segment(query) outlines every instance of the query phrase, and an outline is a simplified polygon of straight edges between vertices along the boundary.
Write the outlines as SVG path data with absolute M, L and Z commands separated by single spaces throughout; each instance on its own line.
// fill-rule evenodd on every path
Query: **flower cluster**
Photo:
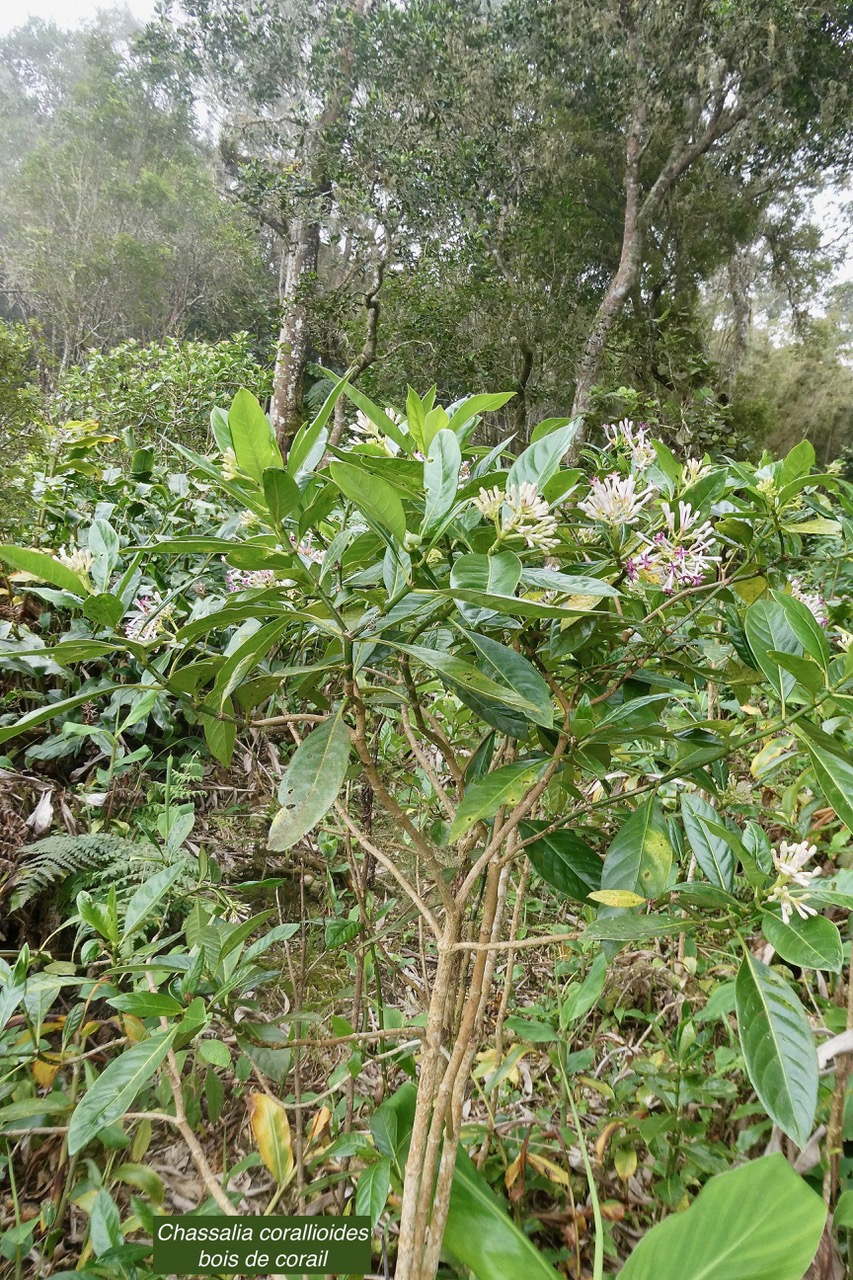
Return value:
M 275 586 L 275 573 L 272 569 L 247 571 L 228 567 L 225 574 L 227 591 L 232 593 L 248 589 L 256 589 Z
M 652 489 L 637 493 L 637 478 L 633 475 L 620 477 L 618 473 L 613 473 L 603 480 L 592 478 L 589 496 L 578 506 L 590 519 L 616 527 L 634 524 L 639 520 L 643 507 L 653 495 Z
M 165 629 L 174 612 L 174 604 L 164 603 L 159 592 L 153 589 L 139 595 L 134 602 L 134 609 L 128 613 L 123 627 L 124 633 L 128 639 L 149 642 L 155 640 Z
M 557 529 L 557 520 L 551 513 L 547 501 L 539 495 L 535 482 L 508 485 L 505 493 L 497 486 L 491 489 L 481 489 L 472 502 L 483 518 L 494 522 L 497 527 L 500 520 L 499 532 L 501 539 L 514 535 L 521 536 L 529 548 L 548 552 L 558 544 Z
M 236 479 L 240 473 L 240 469 L 234 449 L 230 447 L 224 451 L 222 458 L 221 471 L 223 480 L 228 481 Z
M 679 587 L 700 586 L 720 556 L 715 553 L 714 532 L 710 522 L 702 519 L 689 503 L 680 500 L 677 511 L 666 501 L 661 504 L 666 527 L 649 539 L 643 536 L 644 548 L 638 555 L 626 560 L 625 567 L 630 582 L 640 580 L 671 594 Z
M 702 460 L 694 458 L 689 458 L 684 461 L 682 471 L 682 476 L 683 482 L 686 487 L 691 485 L 710 473 L 711 469 L 710 465 L 705 464 Z
M 626 418 L 616 424 L 607 424 L 604 428 L 605 435 L 612 446 L 625 451 L 629 454 L 632 466 L 638 471 L 643 471 L 656 461 L 656 452 L 647 433 L 646 423 L 635 424 Z
M 324 558 L 325 552 L 321 549 L 312 547 L 313 539 L 313 535 L 309 532 L 305 538 L 300 542 L 292 532 L 288 536 L 291 548 L 303 559 L 315 563 L 322 563 Z
M 820 875 L 820 869 L 804 870 L 805 864 L 817 854 L 816 846 L 804 841 L 796 843 L 781 842 L 779 849 L 772 851 L 773 863 L 778 873 L 778 879 L 768 897 L 768 901 L 779 903 L 783 923 L 788 924 L 794 911 L 803 919 L 817 914 L 816 909 L 808 904 L 801 896 L 795 897 L 791 892 L 791 884 L 803 888 L 809 888 L 813 879 Z
M 829 622 L 828 610 L 826 601 L 819 593 L 808 591 L 803 585 L 799 578 L 792 578 L 790 582 L 792 596 L 807 607 L 822 627 L 827 627 Z
M 67 568 L 78 574 L 87 575 L 92 566 L 94 561 L 93 553 L 87 548 L 76 548 L 72 550 L 67 547 L 61 547 L 56 554 L 57 560 Z

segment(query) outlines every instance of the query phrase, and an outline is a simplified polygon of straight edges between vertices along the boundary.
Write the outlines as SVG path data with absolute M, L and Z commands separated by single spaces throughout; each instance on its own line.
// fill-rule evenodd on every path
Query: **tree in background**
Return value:
M 182 103 L 169 100 L 127 52 L 126 27 L 103 20 L 96 29 L 68 34 L 34 21 L 0 45 L 3 147 L 7 159 L 0 169 L 3 199 L 0 239 L 2 286 L 10 312 L 38 317 L 64 369 L 90 346 L 107 346 L 129 337 L 157 340 L 168 334 L 221 334 L 245 325 L 268 286 L 263 251 L 247 220 L 217 192 L 210 161 L 204 156 Z

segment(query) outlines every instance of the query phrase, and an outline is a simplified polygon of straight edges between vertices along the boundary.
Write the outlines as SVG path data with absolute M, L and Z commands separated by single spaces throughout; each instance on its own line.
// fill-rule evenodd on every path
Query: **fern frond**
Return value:
M 142 859 L 149 868 L 154 849 L 127 839 L 103 833 L 94 833 L 74 836 L 66 835 L 49 836 L 20 850 L 21 861 L 10 903 L 11 910 L 19 909 L 50 886 L 79 874 L 97 874 L 107 867 L 128 873 L 129 868 Z

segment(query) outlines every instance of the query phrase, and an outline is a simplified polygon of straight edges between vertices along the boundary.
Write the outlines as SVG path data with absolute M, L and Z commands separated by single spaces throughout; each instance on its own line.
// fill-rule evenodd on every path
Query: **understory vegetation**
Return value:
M 853 142 L 851 11 L 843 3 L 481 0 L 167 0 L 147 25 L 112 11 L 68 31 L 30 18 L 0 42 L 0 1279 L 148 1280 L 161 1216 L 359 1215 L 371 1221 L 371 1280 L 836 1280 L 853 1277 L 853 846 L 853 390 L 848 188 Z
M 4 942 L 2 1132 L 12 1210 L 1 1248 L 19 1274 L 147 1276 L 154 1216 L 166 1206 L 237 1214 L 274 1208 L 368 1213 L 396 1277 L 612 1274 L 680 1274 L 732 1248 L 742 1212 L 773 1276 L 801 1276 L 819 1245 L 829 1198 L 845 1250 L 847 1053 L 851 1044 L 848 913 L 853 903 L 849 734 L 853 674 L 849 547 L 853 493 L 836 469 L 817 473 L 810 443 L 756 465 L 676 456 L 627 419 L 567 467 L 576 422 L 546 420 L 519 454 L 476 444 L 477 422 L 508 399 L 485 394 L 442 408 L 431 393 L 385 410 L 342 381 L 282 459 L 267 417 L 248 390 L 212 413 L 213 453 L 176 445 L 181 471 L 140 450 L 103 467 L 116 445 L 87 423 L 65 428 L 41 502 L 42 549 L 0 546 L 8 574 L 0 654 L 4 677 Z M 355 411 L 345 438 L 330 449 L 329 424 L 342 397 Z

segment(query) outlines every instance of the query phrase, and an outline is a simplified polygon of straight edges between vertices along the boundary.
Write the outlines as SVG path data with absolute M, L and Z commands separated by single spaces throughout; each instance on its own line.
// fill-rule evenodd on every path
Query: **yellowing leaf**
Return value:
M 636 1150 L 632 1147 L 618 1147 L 614 1152 L 614 1166 L 619 1178 L 626 1182 L 631 1178 L 636 1170 L 638 1161 Z
M 35 1080 L 40 1086 L 48 1088 L 52 1085 L 62 1063 L 62 1054 L 49 1052 L 45 1052 L 32 1063 L 32 1073 Z
M 509 1191 L 517 1180 L 522 1170 L 522 1153 L 520 1152 L 510 1164 L 507 1168 L 505 1174 L 505 1186 Z
M 590 892 L 588 898 L 609 907 L 626 908 L 643 905 L 648 901 L 642 896 L 627 890 L 604 890 Z
M 527 1158 L 527 1163 L 554 1183 L 569 1187 L 569 1177 L 567 1172 L 554 1162 L 542 1156 L 528 1151 Z
M 144 1023 L 135 1015 L 127 1014 L 121 1014 L 119 1020 L 120 1024 L 124 1033 L 131 1042 L 137 1043 L 144 1039 L 147 1033 Z
M 248 1099 L 251 1126 L 261 1159 L 280 1186 L 287 1186 L 294 1174 L 294 1161 L 290 1128 L 286 1110 L 282 1103 L 264 1093 L 252 1092 Z
M 332 1115 L 331 1109 L 324 1105 L 319 1110 L 314 1116 L 309 1127 L 307 1135 L 307 1141 L 309 1145 L 317 1144 L 328 1136 L 330 1123 Z

